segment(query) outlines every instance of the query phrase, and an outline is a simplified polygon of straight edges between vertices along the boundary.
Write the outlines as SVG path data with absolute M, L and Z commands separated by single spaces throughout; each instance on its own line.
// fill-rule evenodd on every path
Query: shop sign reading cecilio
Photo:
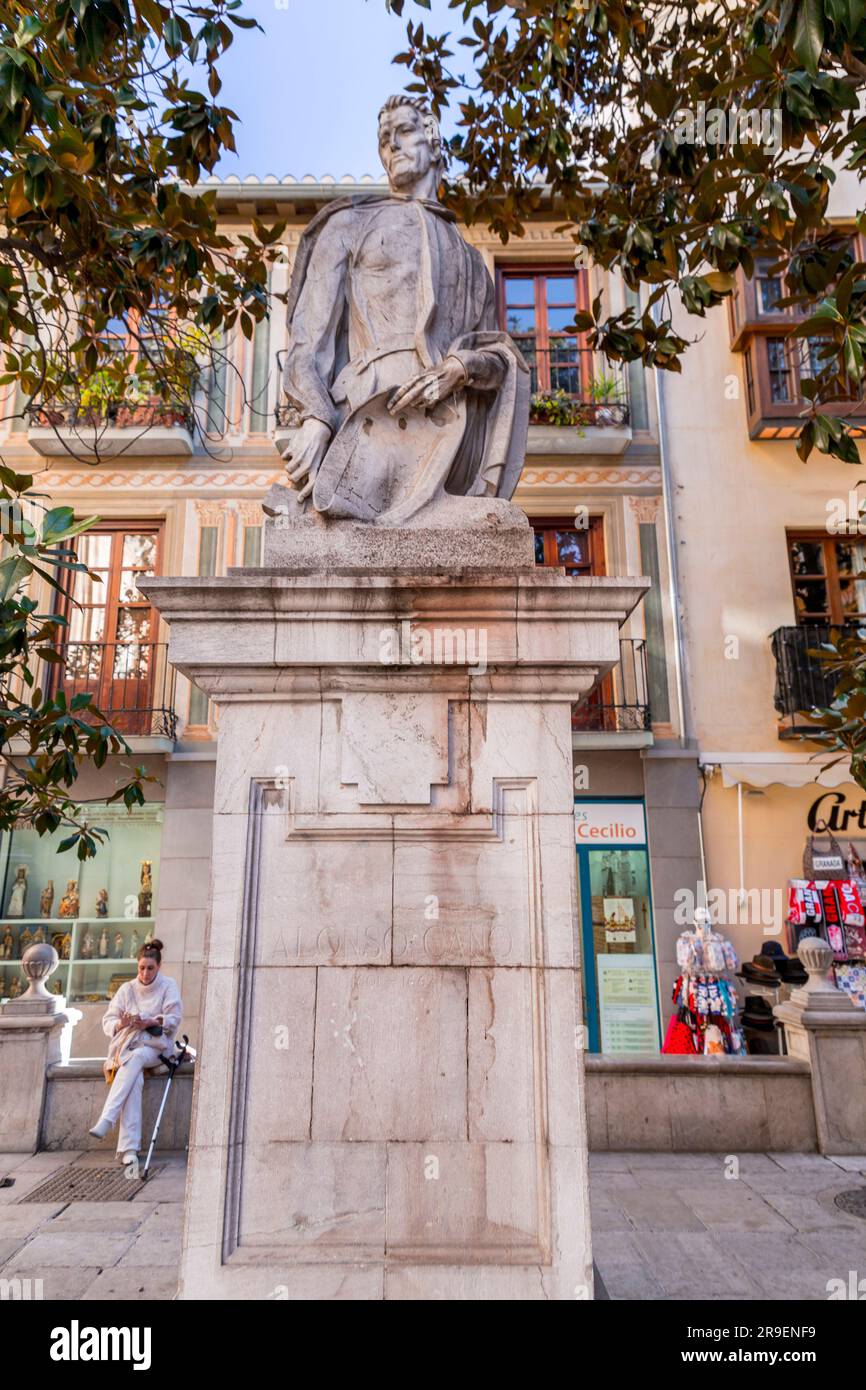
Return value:
M 611 844 L 645 846 L 646 836 L 643 804 L 638 802 L 580 802 L 574 805 L 576 843 L 601 847 Z

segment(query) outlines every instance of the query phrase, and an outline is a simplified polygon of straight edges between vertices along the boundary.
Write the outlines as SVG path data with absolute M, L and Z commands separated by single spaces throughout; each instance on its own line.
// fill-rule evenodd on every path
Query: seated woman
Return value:
M 135 1162 L 141 1145 L 141 1116 L 144 1070 L 157 1064 L 163 1053 L 172 1051 L 174 1038 L 182 1018 L 182 1003 L 175 980 L 160 973 L 163 943 L 155 939 L 141 946 L 138 956 L 137 978 L 121 985 L 111 1001 L 103 1019 L 103 1028 L 110 1041 L 104 1070 L 111 1087 L 99 1120 L 89 1131 L 95 1138 L 103 1138 L 120 1119 L 117 1151 L 124 1164 Z

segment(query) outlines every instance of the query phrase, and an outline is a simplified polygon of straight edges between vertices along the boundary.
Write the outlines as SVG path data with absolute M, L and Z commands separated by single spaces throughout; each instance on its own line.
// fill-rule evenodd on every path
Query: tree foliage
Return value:
M 217 225 L 216 194 L 193 187 L 233 145 L 233 111 L 220 104 L 218 63 L 238 31 L 255 25 L 234 0 L 0 0 L 0 184 L 4 212 L 0 234 L 0 347 L 8 417 L 21 410 L 40 423 L 106 419 L 112 410 L 161 405 L 186 417 L 193 411 L 201 371 L 231 333 L 251 334 L 268 309 L 267 276 L 283 228 L 253 223 L 252 235 L 226 236 Z M 27 824 L 42 834 L 65 825 L 82 858 L 95 852 L 104 834 L 89 824 L 73 795 L 80 765 L 130 753 L 126 742 L 85 692 L 68 700 L 50 674 L 59 668 L 70 578 L 85 568 L 74 556 L 74 539 L 96 519 L 79 520 L 33 492 L 33 479 L 0 466 L 0 766 L 0 830 Z M 112 798 L 131 808 L 143 800 L 143 769 L 128 768 Z M 31 592 L 34 578 L 65 597 L 56 612 L 39 613 Z
M 192 187 L 214 168 L 223 151 L 234 150 L 233 112 L 218 101 L 221 84 L 217 65 L 237 31 L 256 23 L 239 13 L 241 0 L 178 3 L 144 0 L 0 0 L 0 182 L 6 223 L 0 235 L 0 344 L 5 350 L 6 373 L 0 384 L 21 386 L 31 412 L 54 424 L 57 406 L 79 407 L 93 377 L 121 403 L 143 397 L 189 413 L 209 345 L 237 329 L 248 337 L 267 311 L 267 274 L 282 228 L 255 223 L 252 236 L 227 237 L 217 226 L 216 193 Z
M 808 399 L 797 448 L 804 461 L 814 448 L 854 464 L 858 450 L 845 419 L 824 407 L 863 396 L 866 337 L 866 265 L 855 257 L 850 238 L 827 224 L 828 197 L 840 170 L 861 178 L 866 164 L 866 119 L 858 104 L 866 68 L 866 0 L 538 0 L 448 0 L 467 33 L 454 42 L 409 18 L 407 49 L 396 58 L 411 70 L 410 92 L 427 92 L 437 112 L 449 102 L 459 110 L 458 133 L 447 143 L 451 162 L 450 203 L 466 222 L 484 220 L 506 240 L 538 205 L 545 185 L 581 247 L 597 265 L 619 271 L 630 288 L 649 287 L 645 309 L 608 313 L 600 299 L 576 322 L 608 357 L 678 372 L 688 341 L 672 327 L 672 292 L 676 291 L 689 314 L 701 318 L 731 295 L 736 270 L 752 275 L 757 255 L 767 255 L 786 275 L 785 303 L 806 315 L 795 335 L 820 340 L 802 393 Z M 405 0 L 385 0 L 389 10 L 402 15 Z

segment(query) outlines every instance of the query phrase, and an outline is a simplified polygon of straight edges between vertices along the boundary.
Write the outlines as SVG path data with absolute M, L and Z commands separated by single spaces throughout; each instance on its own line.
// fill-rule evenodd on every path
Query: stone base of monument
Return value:
M 191 1143 L 181 1282 L 183 1298 L 398 1299 L 573 1299 L 593 1296 L 574 844 L 570 709 L 619 659 L 618 628 L 647 587 L 639 579 L 567 579 L 560 571 L 521 568 L 507 575 L 495 565 L 485 574 L 238 571 L 224 579 L 148 579 L 141 586 L 171 624 L 170 661 L 210 694 L 219 707 L 211 921 L 206 945 L 204 1011 Z
M 273 518 L 264 529 L 263 566 L 276 569 L 356 567 L 372 570 L 412 569 L 514 569 L 534 565 L 533 531 L 523 510 L 502 498 L 442 496 L 425 514 L 424 525 L 386 526 L 330 518 L 312 509 L 308 502 L 299 505 L 297 490 L 274 484 L 265 498 L 264 507 Z

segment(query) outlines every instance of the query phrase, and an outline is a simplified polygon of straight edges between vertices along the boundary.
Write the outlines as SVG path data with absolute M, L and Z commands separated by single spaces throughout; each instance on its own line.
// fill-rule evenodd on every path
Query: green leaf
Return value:
M 795 23 L 793 46 L 794 52 L 811 76 L 816 76 L 823 48 L 824 38 L 824 15 L 821 0 L 799 0 Z

